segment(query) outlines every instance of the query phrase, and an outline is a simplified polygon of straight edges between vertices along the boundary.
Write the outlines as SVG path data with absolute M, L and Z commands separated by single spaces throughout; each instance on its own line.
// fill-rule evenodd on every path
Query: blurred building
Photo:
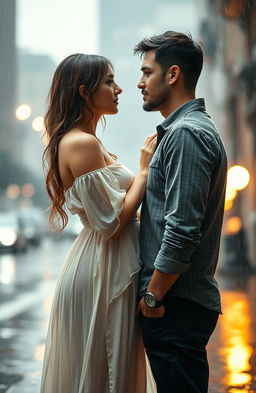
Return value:
M 8 47 L 3 46 L 3 53 L 10 53 L 5 57 L 1 57 L 1 67 L 0 112 L 0 135 L 1 139 L 0 152 L 0 209 L 15 209 L 26 203 L 47 206 L 47 200 L 44 188 L 42 165 L 42 155 L 44 147 L 42 142 L 43 126 L 43 120 L 48 92 L 55 65 L 51 58 L 46 55 L 34 55 L 23 51 L 17 52 L 15 46 L 15 40 L 7 39 L 9 30 L 7 28 L 0 37 Z M 3 10 L 8 10 L 10 19 L 10 11 L 9 6 L 0 11 L 1 19 Z M 6 38 L 6 44 L 2 37 Z M 1 7 L 4 2 L 0 2 Z M 16 8 L 12 8 L 13 13 Z M 11 0 L 8 4 L 12 4 Z
M 55 64 L 50 56 L 46 55 L 36 55 L 23 50 L 19 50 L 17 58 L 17 107 L 21 105 L 29 105 L 31 113 L 26 120 L 17 120 L 16 124 L 19 137 L 19 151 L 20 157 L 24 165 L 37 176 L 42 176 L 42 154 L 44 146 L 42 142 L 43 126 L 43 118 L 46 108 L 47 97 L 53 73 L 55 69 Z
M 247 271 L 251 268 L 256 269 L 256 118 L 256 2 L 252 0 L 210 0 L 206 1 L 200 0 L 198 4 L 202 18 L 201 29 L 201 35 L 204 42 L 206 59 L 206 74 L 213 97 L 212 103 L 215 119 L 224 130 L 224 140 L 227 150 L 229 161 L 229 167 L 236 165 L 242 166 L 249 172 L 250 180 L 246 188 L 234 193 L 227 204 L 224 225 L 224 241 L 225 265 L 222 266 L 223 270 L 240 272 Z M 242 180 L 243 175 L 237 172 L 237 180 Z
M 15 24 L 16 0 L 0 0 L 0 54 L 1 58 L 0 63 L 0 87 L 1 85 L 0 94 L 0 150 L 6 152 L 10 155 L 13 156 L 15 152 L 15 112 L 16 88 L 16 59 L 15 36 Z

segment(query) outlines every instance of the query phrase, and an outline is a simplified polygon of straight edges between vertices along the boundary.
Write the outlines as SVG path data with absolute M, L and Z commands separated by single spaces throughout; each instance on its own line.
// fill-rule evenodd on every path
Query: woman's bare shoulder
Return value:
M 104 156 L 100 147 L 100 143 L 95 136 L 81 131 L 72 130 L 62 138 L 59 147 L 59 160 L 64 162 L 75 178 L 93 170 L 98 169 L 105 166 Z
M 75 129 L 73 129 L 63 136 L 60 142 L 59 148 L 70 149 L 77 149 L 89 147 L 90 148 L 96 148 L 100 146 L 100 142 L 98 140 L 94 135 Z

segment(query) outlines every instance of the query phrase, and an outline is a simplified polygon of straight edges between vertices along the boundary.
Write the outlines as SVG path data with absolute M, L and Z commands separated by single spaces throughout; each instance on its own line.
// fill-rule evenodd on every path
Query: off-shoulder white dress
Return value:
M 146 388 L 146 376 L 145 355 L 135 315 L 137 295 L 137 283 L 139 270 L 138 221 L 134 219 L 124 228 L 118 238 L 109 239 L 119 226 L 119 218 L 125 196 L 134 178 L 133 173 L 118 161 L 108 166 L 80 176 L 66 192 L 66 203 L 71 213 L 79 215 L 84 227 L 72 246 L 57 284 L 52 307 L 47 338 L 41 386 L 41 393 L 140 393 L 153 392 L 150 379 Z

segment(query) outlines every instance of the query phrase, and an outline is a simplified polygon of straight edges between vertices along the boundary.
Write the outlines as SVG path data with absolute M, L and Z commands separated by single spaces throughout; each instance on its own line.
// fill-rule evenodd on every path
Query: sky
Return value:
M 97 53 L 99 47 L 98 42 L 99 27 L 98 24 L 98 10 L 99 5 L 98 0 L 62 0 L 17 0 L 17 23 L 16 38 L 17 46 L 37 54 L 49 54 L 57 64 L 69 54 L 78 52 Z

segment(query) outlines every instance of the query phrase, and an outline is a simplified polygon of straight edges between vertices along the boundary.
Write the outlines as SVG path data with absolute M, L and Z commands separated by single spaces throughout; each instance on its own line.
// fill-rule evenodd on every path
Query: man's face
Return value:
M 167 102 L 170 96 L 170 91 L 169 86 L 164 75 L 160 65 L 155 61 L 155 50 L 150 50 L 152 51 L 147 52 L 143 60 L 141 68 L 142 74 L 138 87 L 142 93 L 144 102 L 143 109 L 147 111 L 160 111 L 164 106 Z

